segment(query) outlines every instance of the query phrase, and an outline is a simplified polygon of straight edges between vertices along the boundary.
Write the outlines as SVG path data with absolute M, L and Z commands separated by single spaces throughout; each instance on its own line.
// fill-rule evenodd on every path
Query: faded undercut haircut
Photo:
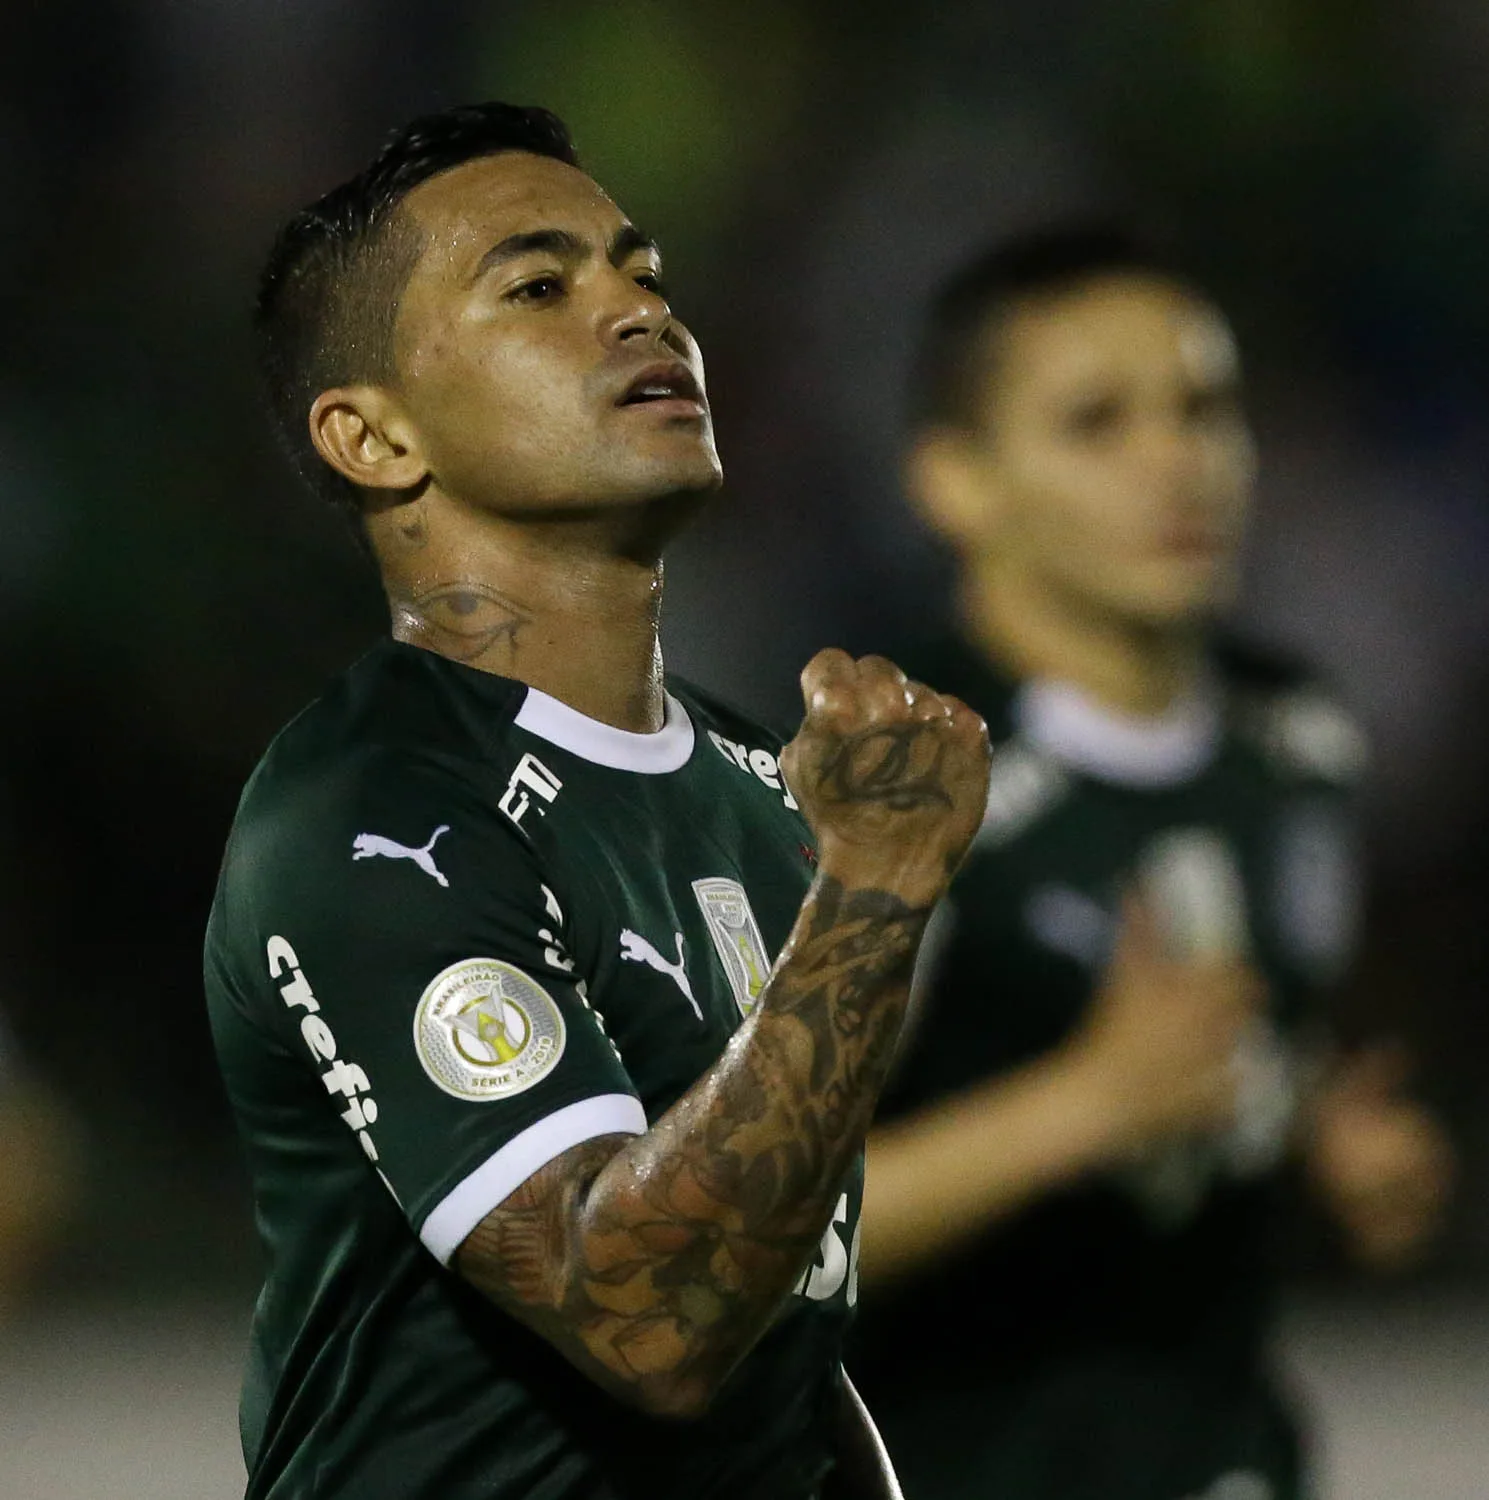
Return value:
M 1133 275 L 1149 276 L 1186 286 L 1193 286 L 1163 255 L 1118 225 L 1078 224 L 1046 228 L 1010 239 L 980 253 L 944 281 L 930 301 L 912 371 L 908 416 L 913 432 L 939 427 L 970 431 L 979 424 L 981 398 L 992 370 L 998 328 L 1029 301 L 1057 296 L 1110 276 Z
M 260 278 L 254 316 L 262 377 L 274 427 L 297 471 L 313 490 L 355 520 L 362 513 L 358 488 L 320 459 L 309 433 L 309 411 L 321 392 L 343 384 L 386 381 L 393 373 L 394 333 L 399 300 L 423 246 L 416 228 L 397 210 L 405 197 L 422 182 L 471 160 L 516 150 L 579 165 L 567 128 L 558 117 L 545 109 L 490 102 L 456 107 L 416 119 L 394 132 L 366 168 L 293 216 L 277 236 Z

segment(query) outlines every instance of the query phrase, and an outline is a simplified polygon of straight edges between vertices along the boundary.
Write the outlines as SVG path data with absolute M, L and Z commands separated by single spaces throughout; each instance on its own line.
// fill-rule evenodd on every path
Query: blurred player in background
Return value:
M 995 745 L 987 819 L 928 939 L 900 1068 L 870 1144 L 862 1265 L 868 1287 L 855 1372 L 883 1427 L 910 1500 L 1288 1500 L 1305 1492 L 1296 1428 L 1266 1366 L 1273 1251 L 1288 1158 L 1298 1156 L 1359 1257 L 1388 1267 L 1408 1259 L 1434 1225 L 1446 1186 L 1448 1150 L 1432 1118 L 1396 1093 L 1396 1066 L 1384 1053 L 1331 1062 L 1319 1040 L 1316 1001 L 1348 961 L 1356 899 L 1350 800 L 1363 759 L 1359 731 L 1309 675 L 1221 639 L 1212 624 L 1231 596 L 1255 472 L 1233 336 L 1211 300 L 1119 234 L 1095 230 L 1051 233 L 1006 246 L 963 271 L 936 300 L 916 374 L 908 488 L 960 564 L 959 633 L 908 656 L 908 669 L 961 696 L 987 718 Z

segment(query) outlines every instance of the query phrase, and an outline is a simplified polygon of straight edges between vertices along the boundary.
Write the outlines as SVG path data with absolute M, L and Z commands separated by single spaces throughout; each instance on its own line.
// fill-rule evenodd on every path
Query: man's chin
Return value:
M 627 495 L 639 502 L 679 495 L 706 496 L 719 488 L 723 480 L 723 470 L 717 454 L 711 443 L 705 446 L 700 444 L 695 451 L 637 463 L 623 476 L 619 476 L 618 496 Z
M 594 520 L 605 516 L 621 549 L 647 555 L 659 554 L 677 534 L 686 529 L 722 484 L 722 473 L 717 465 L 680 466 L 617 477 L 615 485 L 589 509 Z

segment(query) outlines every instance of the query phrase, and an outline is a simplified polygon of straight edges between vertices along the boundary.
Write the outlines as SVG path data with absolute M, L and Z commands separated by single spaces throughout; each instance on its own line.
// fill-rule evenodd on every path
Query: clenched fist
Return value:
M 959 700 L 912 681 L 888 660 L 870 655 L 856 661 L 840 650 L 819 651 L 801 675 L 806 714 L 799 732 L 780 758 L 783 770 L 817 839 L 821 868 L 846 885 L 869 885 L 894 892 L 912 906 L 929 906 L 944 892 L 981 822 L 988 792 L 989 745 L 983 720 Z

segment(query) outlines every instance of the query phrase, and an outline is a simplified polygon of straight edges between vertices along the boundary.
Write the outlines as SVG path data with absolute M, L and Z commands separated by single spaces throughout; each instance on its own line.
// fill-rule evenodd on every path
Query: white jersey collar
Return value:
M 1103 781 L 1139 788 L 1153 789 L 1186 783 L 1205 769 L 1214 758 L 1222 733 L 1220 694 L 1210 681 L 1157 718 L 1136 718 L 1112 712 L 1069 683 L 1038 678 L 1024 685 L 1017 694 L 1013 712 L 1021 738 L 1073 769 Z
M 692 755 L 695 738 L 694 725 L 681 701 L 667 693 L 664 728 L 649 734 L 628 732 L 586 716 L 555 698 L 530 686 L 514 721 L 516 726 L 585 760 L 611 768 L 649 774 L 672 773 L 686 764 Z

